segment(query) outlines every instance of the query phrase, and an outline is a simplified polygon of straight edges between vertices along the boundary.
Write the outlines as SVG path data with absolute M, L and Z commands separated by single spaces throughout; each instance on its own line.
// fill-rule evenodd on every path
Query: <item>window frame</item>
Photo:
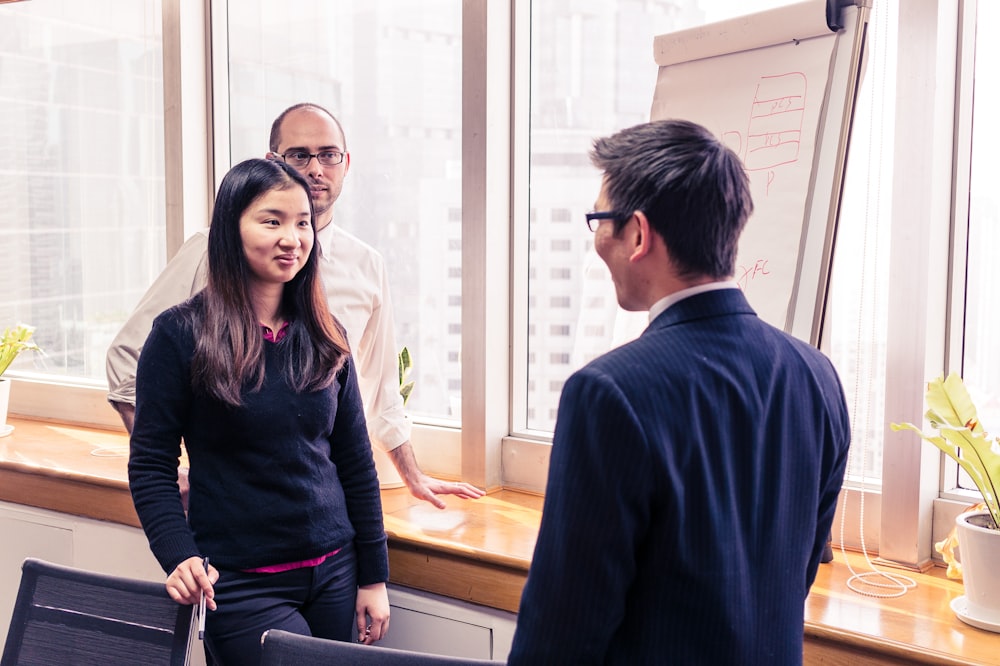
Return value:
M 164 180 L 166 244 L 167 260 L 174 255 L 187 236 L 207 224 L 215 190 L 215 181 L 211 174 L 212 163 L 209 85 L 207 65 L 210 61 L 211 48 L 208 38 L 208 9 L 196 3 L 187 3 L 180 0 L 162 0 L 161 9 L 164 121 Z M 85 379 L 58 379 L 33 373 L 12 371 L 8 376 L 12 381 L 9 414 L 115 430 L 124 430 L 120 417 L 107 400 L 107 384 Z
M 948 321 L 949 341 L 947 352 L 947 367 L 963 370 L 966 272 L 966 265 L 970 216 L 969 196 L 971 177 L 975 58 L 978 0 L 958 0 L 955 112 L 955 142 L 952 186 L 953 212 L 951 281 L 949 287 L 950 308 Z M 932 501 L 932 543 L 945 539 L 955 525 L 955 518 L 971 504 L 982 500 L 978 493 L 959 487 L 958 479 L 959 469 L 956 462 L 940 453 L 940 494 Z
M 940 96 L 914 114 L 914 105 L 898 104 L 895 129 L 901 148 L 896 148 L 893 184 L 893 240 L 888 347 L 894 351 L 887 361 L 886 390 L 885 443 L 882 487 L 845 486 L 832 530 L 849 547 L 879 550 L 881 557 L 907 567 L 922 568 L 931 559 L 932 525 L 935 539 L 948 532 L 967 492 L 942 487 L 942 458 L 932 448 L 915 444 L 889 429 L 889 422 L 905 420 L 921 422 L 924 413 L 923 386 L 927 379 L 954 365 L 959 355 L 952 331 L 961 331 L 962 315 L 959 305 L 964 287 L 963 233 L 952 221 L 967 218 L 960 192 L 967 191 L 968 178 L 955 165 L 968 164 L 968 118 L 953 117 L 956 100 Z M 515 108 L 513 262 L 512 320 L 513 324 L 511 434 L 503 439 L 504 487 L 544 492 L 551 436 L 514 426 L 524 422 L 525 401 L 517 387 L 526 386 L 525 340 L 527 291 L 521 274 L 527 265 L 527 223 L 518 224 L 518 211 L 527 209 L 527 102 L 523 108 Z M 908 82 L 910 94 L 918 94 L 928 72 L 933 72 L 937 90 L 956 90 L 964 104 L 971 104 L 968 37 L 975 34 L 974 1 L 940 0 L 886 19 L 901 23 L 897 77 Z M 525 48 L 515 34 L 514 73 L 515 99 L 526 100 L 530 70 Z M 909 260 L 915 253 L 928 259 L 919 264 L 933 267 L 933 273 L 924 275 L 926 284 L 947 285 L 944 289 L 913 290 Z M 527 0 L 515 0 L 515 27 L 529 28 Z M 929 322 L 915 343 L 912 322 L 916 315 Z M 926 135 L 929 140 L 908 146 L 906 138 Z M 933 168 L 920 174 L 921 165 L 930 163 Z M 914 171 L 923 176 L 914 188 Z M 920 220 L 915 234 L 912 220 Z
M 933 556 L 934 504 L 942 494 L 942 456 L 933 447 L 925 446 L 913 433 L 892 433 L 889 422 L 923 422 L 925 381 L 954 367 L 960 356 L 960 337 L 952 334 L 962 315 L 956 289 L 964 289 L 964 258 L 956 241 L 958 158 L 961 153 L 956 110 L 960 67 L 966 63 L 959 53 L 962 1 L 940 0 L 912 6 L 898 13 L 899 54 L 897 70 L 896 117 L 889 288 L 888 356 L 885 377 L 886 386 L 882 496 L 879 557 L 912 568 L 922 568 Z M 927 104 L 926 90 L 955 91 L 944 100 L 942 94 Z M 926 137 L 923 141 L 910 141 L 913 136 Z M 961 264 L 961 277 L 954 271 Z
M 883 558 L 919 568 L 931 557 L 931 544 L 950 529 L 954 515 L 974 497 L 943 483 L 950 476 L 938 453 L 889 430 L 888 422 L 923 421 L 923 382 L 961 361 L 965 255 L 968 215 L 968 176 L 976 2 L 972 0 L 937 0 L 910 7 L 899 15 L 900 32 L 894 172 L 888 346 L 884 469 L 881 489 L 845 487 L 847 507 L 845 543 L 880 550 Z M 422 467 L 436 474 L 460 477 L 477 485 L 545 492 L 552 433 L 526 430 L 527 417 L 528 181 L 530 66 L 530 0 L 463 0 L 462 214 L 462 428 L 420 422 L 415 426 L 412 440 Z M 164 103 L 167 252 L 171 257 L 186 237 L 207 223 L 216 185 L 229 167 L 226 0 L 194 4 L 163 0 Z M 21 374 L 11 398 L 11 414 L 121 430 L 121 422 L 106 401 L 106 388 L 85 382 L 57 382 Z M 926 76 L 933 76 L 934 90 L 956 90 L 953 97 L 939 93 L 931 104 L 906 104 L 927 90 Z M 915 289 L 911 267 L 914 256 L 928 269 Z M 926 136 L 925 141 L 907 142 L 911 136 Z

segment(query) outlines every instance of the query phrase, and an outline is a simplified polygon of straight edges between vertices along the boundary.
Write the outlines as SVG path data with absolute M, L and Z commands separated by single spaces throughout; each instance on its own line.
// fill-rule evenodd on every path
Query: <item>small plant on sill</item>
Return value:
M 415 384 L 415 381 L 407 381 L 409 375 L 412 369 L 412 363 L 410 353 L 405 345 L 398 354 L 398 363 L 399 391 L 402 398 L 404 406 L 407 404 Z
M 5 328 L 0 345 L 0 378 L 21 352 L 26 350 L 41 351 L 37 344 L 31 341 L 35 328 L 19 322 L 14 328 L 9 327 Z
M 927 410 L 925 417 L 938 434 L 925 433 L 912 423 L 893 423 L 889 426 L 895 431 L 907 429 L 915 432 L 949 456 L 970 476 L 982 495 L 994 523 L 993 529 L 1000 527 L 1000 501 L 997 496 L 1000 489 L 1000 438 L 990 438 L 979 421 L 976 408 L 961 377 L 956 373 L 952 373 L 947 378 L 939 377 L 928 383 L 926 395 Z

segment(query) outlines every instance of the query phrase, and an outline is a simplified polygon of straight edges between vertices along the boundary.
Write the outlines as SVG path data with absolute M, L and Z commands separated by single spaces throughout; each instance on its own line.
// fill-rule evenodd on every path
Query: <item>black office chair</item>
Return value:
M 163 584 L 91 572 L 29 558 L 22 564 L 22 575 L 0 666 L 84 666 L 137 665 L 150 666 L 157 664 L 183 666 L 187 661 L 193 607 L 175 603 L 168 595 Z
M 439 655 L 304 636 L 273 628 L 262 635 L 262 657 L 261 666 L 290 666 L 332 664 L 339 666 L 496 666 L 499 662 Z

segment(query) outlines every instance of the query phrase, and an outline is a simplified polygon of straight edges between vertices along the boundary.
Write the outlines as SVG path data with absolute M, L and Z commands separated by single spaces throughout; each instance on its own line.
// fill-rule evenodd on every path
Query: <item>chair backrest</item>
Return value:
M 193 606 L 179 605 L 170 598 L 163 584 L 91 572 L 29 558 L 22 564 L 22 575 L 0 666 L 49 666 L 161 664 L 183 666 L 187 660 Z
M 339 666 L 487 666 L 497 666 L 498 662 L 481 659 L 472 659 L 432 654 L 303 636 L 272 628 L 262 636 L 262 657 L 261 666 L 298 666 L 302 664 L 335 664 Z

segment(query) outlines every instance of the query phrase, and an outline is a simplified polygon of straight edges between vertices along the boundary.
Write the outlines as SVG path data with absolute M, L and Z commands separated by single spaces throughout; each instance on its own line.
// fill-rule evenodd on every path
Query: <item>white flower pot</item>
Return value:
M 996 566 L 1000 559 L 1000 530 L 987 527 L 993 524 L 988 511 L 974 511 L 961 514 L 956 519 L 958 541 L 965 595 L 954 599 L 951 606 L 961 620 L 973 626 L 992 631 L 1000 632 L 1000 569 Z
M 6 425 L 9 403 L 11 381 L 8 379 L 0 378 L 0 426 Z

